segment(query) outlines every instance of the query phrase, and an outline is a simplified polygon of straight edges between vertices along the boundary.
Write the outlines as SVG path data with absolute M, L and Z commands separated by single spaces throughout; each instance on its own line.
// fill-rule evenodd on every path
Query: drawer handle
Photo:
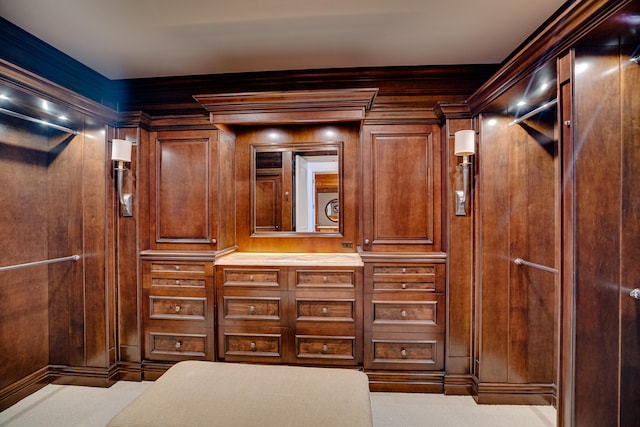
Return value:
M 255 307 L 254 305 L 250 305 L 249 307 L 249 311 L 252 315 L 255 311 Z
M 253 275 L 249 275 L 249 281 L 254 281 L 254 276 Z
M 323 282 L 327 283 L 326 282 L 328 281 L 328 277 L 327 276 L 323 276 L 323 280 L 322 278 Z
M 326 354 L 328 351 L 328 346 L 325 344 L 323 345 L 321 350 L 323 354 Z
M 321 311 L 322 311 L 322 314 L 328 314 L 328 309 L 327 307 L 323 307 Z
M 176 280 L 175 283 L 176 285 L 180 285 L 180 280 Z
M 400 312 L 402 318 L 406 318 L 408 314 L 406 310 L 402 310 L 401 313 Z
M 175 268 L 175 270 L 180 270 L 180 266 L 178 265 L 176 265 Z
M 407 271 L 407 269 L 406 268 L 402 268 L 402 272 L 404 275 Z
M 257 347 L 255 342 L 251 342 L 250 345 L 250 350 L 252 351 L 256 351 L 256 347 Z
M 177 341 L 175 344 L 176 351 L 177 349 L 178 351 L 181 347 L 181 345 L 180 341 Z
M 406 350 L 406 349 L 402 348 L 400 353 L 402 358 L 402 359 L 406 359 L 408 354 Z
M 213 245 L 217 244 L 217 240 L 215 238 L 211 240 L 211 242 Z
M 403 288 L 401 289 L 407 289 L 407 285 L 406 283 L 402 283 L 401 287 Z
M 179 305 L 176 305 L 175 307 L 175 311 L 178 312 L 180 312 L 181 308 Z

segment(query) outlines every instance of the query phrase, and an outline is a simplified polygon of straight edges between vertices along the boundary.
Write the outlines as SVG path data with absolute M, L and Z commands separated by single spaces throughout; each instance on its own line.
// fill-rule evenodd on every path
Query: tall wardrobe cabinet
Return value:
M 154 362 L 194 359 L 214 360 L 214 304 L 214 265 L 216 254 L 235 245 L 235 194 L 234 185 L 235 143 L 231 136 L 217 129 L 169 130 L 151 132 L 148 157 L 149 240 L 147 249 L 141 252 L 142 272 L 142 305 L 144 358 L 149 368 L 145 375 L 150 378 Z

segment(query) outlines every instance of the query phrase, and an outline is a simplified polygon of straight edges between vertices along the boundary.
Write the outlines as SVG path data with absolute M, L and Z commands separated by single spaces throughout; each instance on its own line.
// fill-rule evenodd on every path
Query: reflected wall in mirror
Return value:
M 341 186 L 342 143 L 293 143 L 252 146 L 253 176 L 253 233 L 281 232 L 298 233 L 341 233 L 343 223 L 340 210 Z

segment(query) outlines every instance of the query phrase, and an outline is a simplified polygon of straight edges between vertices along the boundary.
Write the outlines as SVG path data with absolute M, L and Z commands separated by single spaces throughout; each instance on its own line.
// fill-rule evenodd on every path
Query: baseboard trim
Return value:
M 397 392 L 434 393 L 439 394 L 443 393 L 444 381 L 444 372 L 437 371 L 433 372 L 407 372 L 379 371 L 365 371 L 369 379 L 369 387 L 372 392 Z
M 0 411 L 4 410 L 50 383 L 48 365 L 23 378 L 0 390 Z
M 538 383 L 526 384 L 492 383 L 479 383 L 474 376 L 473 389 L 473 396 L 475 401 L 479 404 L 542 405 L 553 405 L 555 398 L 555 390 L 556 388 L 554 384 L 536 384 Z
M 107 368 L 93 367 L 80 367 L 57 365 L 50 365 L 49 370 L 50 382 L 56 384 L 92 386 L 101 387 L 109 387 L 115 383 L 118 379 L 119 369 L 117 363 Z
M 444 395 L 473 395 L 473 380 L 471 374 L 455 374 L 457 375 L 446 374 L 444 380 Z

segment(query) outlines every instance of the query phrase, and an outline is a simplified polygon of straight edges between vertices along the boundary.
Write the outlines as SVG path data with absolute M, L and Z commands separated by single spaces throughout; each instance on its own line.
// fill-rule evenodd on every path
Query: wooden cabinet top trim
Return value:
M 212 122 L 216 124 L 257 124 L 290 123 L 307 123 L 351 121 L 364 120 L 366 111 L 372 108 L 376 96 L 378 92 L 378 88 L 364 88 L 358 89 L 253 92 L 222 94 L 206 94 L 193 96 L 210 114 Z

